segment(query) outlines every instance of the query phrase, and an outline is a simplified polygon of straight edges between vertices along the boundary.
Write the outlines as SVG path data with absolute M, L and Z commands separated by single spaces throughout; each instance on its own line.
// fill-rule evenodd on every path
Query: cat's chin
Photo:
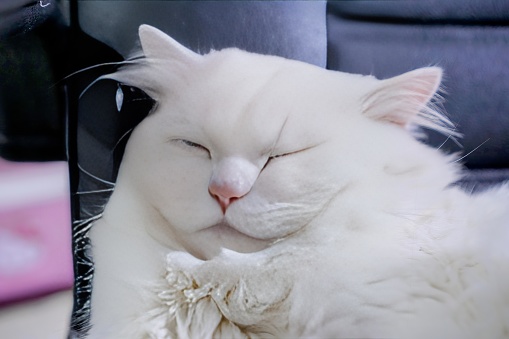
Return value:
M 221 222 L 206 228 L 193 234 L 193 238 L 190 242 L 192 247 L 188 249 L 190 253 L 203 260 L 209 260 L 220 254 L 221 250 L 224 248 L 241 253 L 250 253 L 260 251 L 268 247 L 274 241 L 271 239 L 261 239 L 250 236 L 239 231 L 224 221 Z

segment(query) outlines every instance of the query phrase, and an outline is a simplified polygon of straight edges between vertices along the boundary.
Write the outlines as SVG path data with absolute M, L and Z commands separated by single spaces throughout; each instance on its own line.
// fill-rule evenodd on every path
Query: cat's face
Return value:
M 156 108 L 134 131 L 127 145 L 117 185 L 130 185 L 144 203 L 164 220 L 165 225 L 187 243 L 217 240 L 218 245 L 241 250 L 250 243 L 263 245 L 296 232 L 308 225 L 327 208 L 328 204 L 350 186 L 376 168 L 385 166 L 379 154 L 381 142 L 395 129 L 392 125 L 405 125 L 411 118 L 371 108 L 381 95 L 369 95 L 381 90 L 381 82 L 373 78 L 328 71 L 310 65 L 275 57 L 255 55 L 236 50 L 226 50 L 202 56 L 192 53 L 155 29 L 145 26 L 141 30 L 141 39 L 147 62 L 141 67 L 126 71 L 116 78 L 144 89 L 158 102 Z M 425 97 L 415 105 L 424 105 L 435 90 L 441 74 L 436 69 L 423 75 L 431 79 L 418 96 Z M 359 131 L 377 136 L 368 143 Z M 158 235 L 165 232 L 159 228 Z

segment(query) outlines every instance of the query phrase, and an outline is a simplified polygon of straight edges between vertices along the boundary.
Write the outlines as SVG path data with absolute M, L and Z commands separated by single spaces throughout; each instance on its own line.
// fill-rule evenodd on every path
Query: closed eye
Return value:
M 303 152 L 313 148 L 321 144 L 317 144 L 309 147 L 307 147 L 294 151 L 276 154 L 269 156 L 269 157 L 264 167 L 265 168 L 268 164 L 270 162 L 273 160 L 279 159 L 285 157 Z
M 289 153 L 285 153 L 273 155 L 269 157 L 269 160 L 280 158 L 290 155 L 294 153 L 297 153 L 295 152 L 287 152 Z
M 176 144 L 182 148 L 192 151 L 205 152 L 208 156 L 210 159 L 210 151 L 205 147 L 200 144 L 194 142 L 189 140 L 183 139 L 171 139 L 172 143 Z
M 301 149 L 295 150 L 297 151 L 292 151 L 278 154 L 272 155 L 269 157 L 269 161 L 271 159 L 275 159 L 284 157 L 295 154 L 300 153 L 315 147 L 317 145 L 313 146 L 312 146 Z
M 262 170 L 266 168 L 269 163 L 277 159 L 279 159 L 291 155 L 305 150 L 298 150 L 300 151 L 295 151 L 284 153 L 277 154 L 269 156 L 269 157 Z

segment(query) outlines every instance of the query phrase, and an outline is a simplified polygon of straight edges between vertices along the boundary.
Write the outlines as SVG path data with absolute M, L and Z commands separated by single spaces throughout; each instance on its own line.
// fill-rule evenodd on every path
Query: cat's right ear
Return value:
M 156 28 L 145 24 L 139 27 L 139 36 L 143 52 L 147 58 L 162 59 L 160 58 L 178 60 L 185 62 L 186 61 L 195 60 L 201 57 L 200 55 L 185 47 L 163 32 Z
M 365 115 L 373 119 L 390 123 L 402 127 L 407 127 L 411 125 L 415 125 L 429 128 L 447 135 L 458 136 L 460 135 L 454 130 L 454 126 L 448 118 L 435 109 L 433 99 L 440 97 L 437 93 L 442 79 L 442 70 L 437 67 L 427 67 L 414 70 L 392 78 L 380 81 L 380 85 L 364 99 L 364 106 L 363 110 Z

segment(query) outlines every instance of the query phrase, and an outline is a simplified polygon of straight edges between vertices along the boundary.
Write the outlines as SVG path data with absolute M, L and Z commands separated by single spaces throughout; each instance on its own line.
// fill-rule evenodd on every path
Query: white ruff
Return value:
M 179 253 L 168 255 L 167 272 L 163 282 L 153 289 L 156 296 L 153 302 L 156 306 L 149 311 L 138 320 L 140 326 L 143 330 L 139 336 L 159 339 L 170 338 L 275 338 L 283 336 L 288 325 L 288 305 L 286 301 L 290 292 L 289 288 L 273 288 L 278 282 L 261 288 L 273 287 L 271 290 L 261 291 L 257 281 L 250 280 L 244 273 L 231 280 L 232 275 L 224 271 L 220 272 L 215 268 L 200 277 L 192 275 L 189 270 L 181 267 L 190 265 L 189 259 L 181 259 L 184 255 Z M 256 273 L 266 277 L 267 270 L 261 270 Z M 268 273 L 273 279 L 277 277 L 277 272 Z M 229 267 L 235 269 L 234 264 Z M 223 268 L 230 266 L 226 264 Z

